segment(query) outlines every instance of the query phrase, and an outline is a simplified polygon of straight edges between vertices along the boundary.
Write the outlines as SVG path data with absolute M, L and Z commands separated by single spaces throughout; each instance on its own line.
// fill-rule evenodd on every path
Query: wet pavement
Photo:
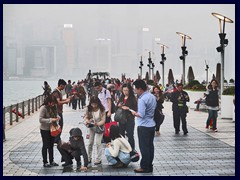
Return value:
M 73 167 L 63 168 L 61 165 L 61 157 L 55 145 L 54 148 L 54 160 L 61 166 L 48 168 L 43 167 L 41 151 L 42 143 L 39 127 L 38 112 L 22 121 L 13 127 L 9 128 L 6 132 L 6 140 L 3 144 L 3 175 L 6 176 L 91 176 L 144 176 L 235 176 L 235 123 L 231 120 L 218 118 L 218 126 L 219 132 L 214 132 L 205 129 L 205 122 L 208 116 L 207 112 L 195 111 L 191 109 L 187 117 L 188 128 L 189 134 L 184 136 L 182 131 L 176 136 L 173 125 L 171 106 L 171 102 L 164 102 L 164 108 L 165 119 L 161 127 L 161 135 L 155 137 L 154 142 L 155 148 L 155 152 L 153 164 L 153 173 L 136 173 L 132 170 L 139 167 L 140 161 L 135 163 L 130 163 L 127 168 L 113 169 L 108 163 L 103 154 L 102 159 L 102 164 L 97 166 L 90 164 L 88 171 L 80 171 L 76 170 L 76 162 L 74 161 Z M 62 136 L 63 141 L 67 141 L 69 137 L 69 130 L 74 127 L 78 127 L 82 129 L 86 146 L 88 146 L 88 139 L 86 139 L 87 129 L 84 124 L 79 123 L 83 121 L 82 117 L 85 111 L 83 110 L 73 110 L 68 106 L 64 104 L 64 111 L 63 115 L 64 121 L 64 126 Z M 135 126 L 135 137 L 136 149 L 139 151 L 137 134 Z M 93 158 L 93 162 L 96 155 L 96 148 L 94 145 Z M 102 144 L 103 149 L 106 146 Z

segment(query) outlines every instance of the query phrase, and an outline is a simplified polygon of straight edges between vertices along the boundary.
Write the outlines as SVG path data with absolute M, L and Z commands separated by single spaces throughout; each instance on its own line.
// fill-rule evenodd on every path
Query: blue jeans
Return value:
M 140 164 L 140 167 L 145 170 L 152 170 L 153 168 L 152 161 L 153 163 L 154 153 L 154 143 L 153 143 L 155 132 L 155 125 L 154 127 L 150 127 L 138 126 L 137 131 L 138 132 L 139 146 L 142 157 Z
M 127 165 L 129 164 L 131 160 L 130 157 L 130 153 L 126 153 L 121 151 L 119 151 L 119 153 L 117 157 L 113 157 L 110 152 L 108 148 L 106 148 L 105 151 L 105 155 L 109 163 L 112 165 L 116 164 L 118 162 L 117 158 L 118 159 L 123 163 Z
M 210 124 L 210 120 L 213 119 L 213 130 L 217 129 L 217 124 L 216 126 L 217 122 L 217 117 L 218 115 L 217 110 L 214 110 L 208 109 L 208 118 L 206 124 L 208 127 Z

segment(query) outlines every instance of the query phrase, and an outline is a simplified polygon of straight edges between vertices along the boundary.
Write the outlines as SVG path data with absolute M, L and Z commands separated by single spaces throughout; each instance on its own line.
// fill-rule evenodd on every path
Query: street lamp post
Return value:
M 206 69 L 206 84 L 208 84 L 208 71 L 209 67 L 207 63 L 206 64 L 206 59 L 205 61 L 206 67 L 205 71 Z
M 151 51 L 147 52 L 149 53 L 148 64 L 147 65 L 149 68 L 149 76 L 151 80 L 151 68 L 153 71 L 154 66 L 155 66 L 151 59 Z M 152 75 L 152 80 L 153 78 L 153 73 Z
M 179 59 L 183 61 L 183 73 L 182 82 L 184 86 L 185 84 L 185 64 L 186 56 L 188 55 L 188 51 L 186 49 L 186 39 L 192 39 L 191 37 L 185 34 L 179 32 L 175 32 L 182 37 L 182 48 L 181 46 L 182 51 L 182 55 L 178 58 L 181 58 Z
M 156 43 L 159 44 L 161 47 L 161 57 L 162 61 L 161 59 L 160 63 L 162 66 L 162 82 L 163 88 L 165 86 L 164 81 L 164 63 L 166 60 L 165 54 L 164 51 L 165 47 L 168 48 L 166 45 L 160 43 Z
M 220 31 L 219 35 L 220 39 L 220 46 L 216 48 L 218 52 L 221 52 L 221 84 L 220 82 L 221 88 L 220 86 L 221 95 L 222 97 L 222 93 L 224 88 L 224 54 L 225 48 L 228 44 L 228 39 L 225 39 L 226 35 L 225 30 L 225 22 L 232 23 L 233 23 L 233 19 L 232 21 L 231 19 L 217 13 L 212 13 L 213 16 L 219 19 Z M 223 25 L 222 23 L 223 21 Z
M 143 64 L 142 57 L 141 55 L 140 66 L 139 65 L 140 73 L 140 79 L 142 79 L 142 70 Z

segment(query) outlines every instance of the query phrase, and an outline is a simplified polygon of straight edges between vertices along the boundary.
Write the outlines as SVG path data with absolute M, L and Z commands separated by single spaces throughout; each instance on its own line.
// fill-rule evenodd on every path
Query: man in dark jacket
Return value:
M 66 167 L 68 166 L 72 166 L 73 163 L 72 160 L 74 157 L 77 163 L 77 169 L 83 170 L 87 170 L 88 162 L 88 157 L 85 146 L 84 141 L 82 135 L 82 131 L 78 128 L 72 128 L 70 131 L 70 137 L 68 142 L 63 142 L 57 146 L 58 149 L 62 156 L 62 158 L 65 162 L 62 166 Z M 81 167 L 81 155 L 83 156 L 84 161 L 84 165 L 85 166 Z
M 190 100 L 187 92 L 183 91 L 183 84 L 179 83 L 178 85 L 177 83 L 177 91 L 173 92 L 171 95 L 172 108 L 173 114 L 173 121 L 175 130 L 175 134 L 179 134 L 180 128 L 180 118 L 182 121 L 182 129 L 185 136 L 188 132 L 187 127 L 186 116 L 188 112 L 188 108 L 186 104 L 186 102 L 190 102 L 188 101 Z

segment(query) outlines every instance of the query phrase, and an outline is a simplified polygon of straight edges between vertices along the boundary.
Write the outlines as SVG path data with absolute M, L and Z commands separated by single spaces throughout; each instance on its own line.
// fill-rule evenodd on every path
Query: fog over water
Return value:
M 181 37 L 175 32 L 181 32 L 190 36 L 191 40 L 187 39 L 186 44 L 188 52 L 186 59 L 186 76 L 188 71 L 189 66 L 192 66 L 195 76 L 200 82 L 206 78 L 205 65 L 205 59 L 209 66 L 209 80 L 214 72 L 216 76 L 216 64 L 221 62 L 220 53 L 215 50 L 220 45 L 219 32 L 219 21 L 210 13 L 215 12 L 226 16 L 234 21 L 234 23 L 226 23 L 225 30 L 228 41 L 228 45 L 225 49 L 225 76 L 226 80 L 235 79 L 235 5 L 231 4 L 135 4 L 83 4 L 65 4 L 60 5 L 54 4 L 41 5 L 19 4 L 15 5 L 11 4 L 3 4 L 3 11 L 4 63 L 4 69 L 14 76 L 35 77 L 47 78 L 52 77 L 56 78 L 63 77 L 67 79 L 73 77 L 85 78 L 89 68 L 92 72 L 105 71 L 109 72 L 112 77 L 121 77 L 121 73 L 125 73 L 127 77 L 136 78 L 139 73 L 139 67 L 140 55 L 143 55 L 143 77 L 148 70 L 147 64 L 148 53 L 145 48 L 153 52 L 152 57 L 155 66 L 154 71 L 158 70 L 162 76 L 161 55 L 160 46 L 156 43 L 155 38 L 160 38 L 160 42 L 170 47 L 164 51 L 167 59 L 165 63 L 165 82 L 166 82 L 169 69 L 172 68 L 175 79 L 180 79 L 182 72 L 182 62 L 179 58 L 182 44 Z M 144 27 L 149 29 L 149 31 L 143 31 Z M 10 48 L 17 49 L 13 52 Z M 35 48 L 41 46 L 41 50 Z M 31 55 L 32 51 L 36 54 Z M 12 62 L 15 68 L 12 68 Z

